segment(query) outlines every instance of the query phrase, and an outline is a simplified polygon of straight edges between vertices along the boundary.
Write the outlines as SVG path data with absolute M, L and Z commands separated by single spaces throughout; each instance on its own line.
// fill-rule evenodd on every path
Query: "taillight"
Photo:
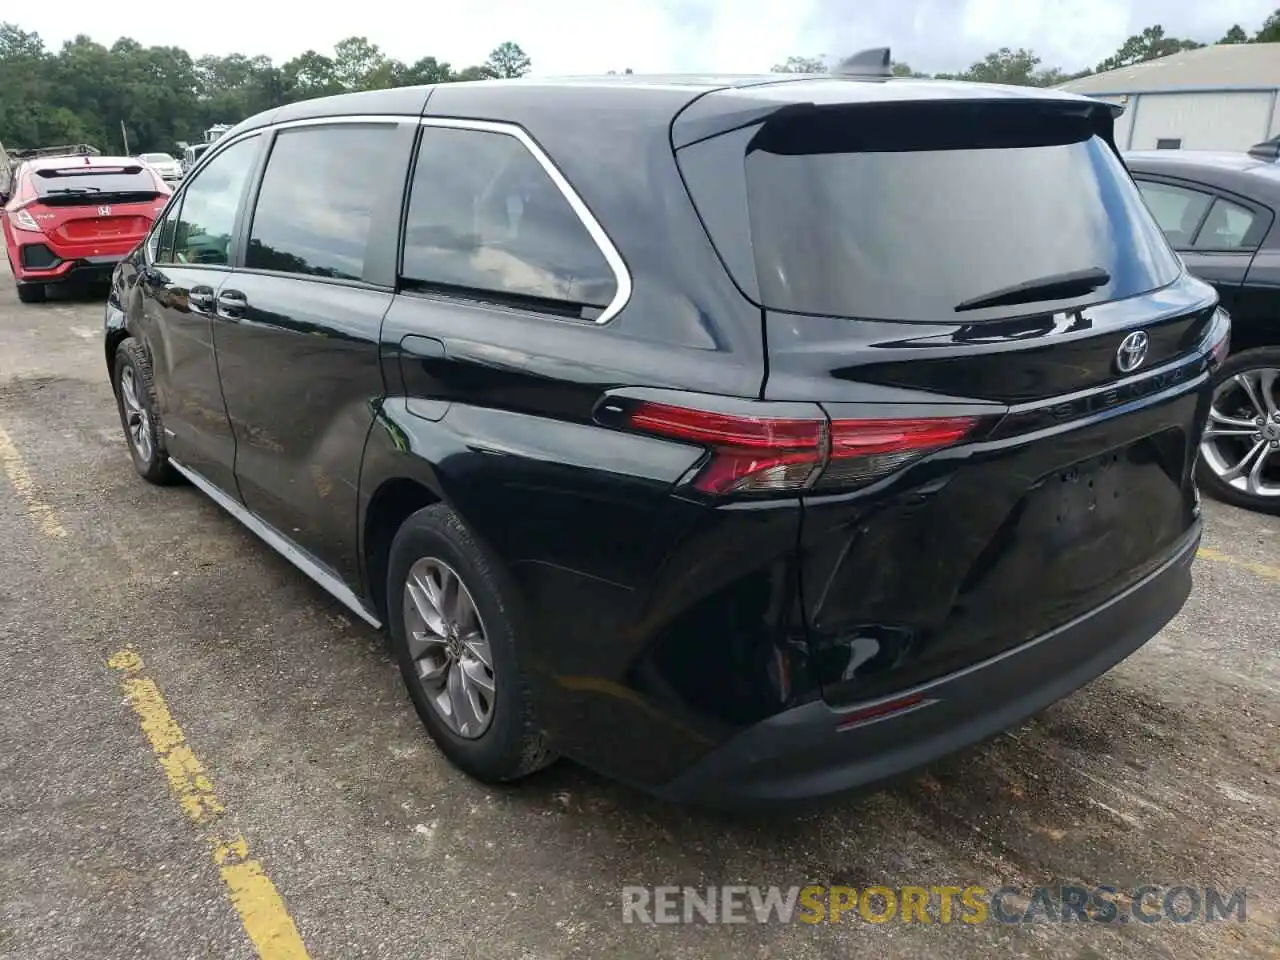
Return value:
M 1211 371 L 1217 370 L 1225 360 L 1229 352 L 1230 345 L 1231 323 L 1230 317 L 1226 310 L 1220 307 L 1216 312 L 1213 325 L 1210 331 L 1208 349 L 1208 364 Z
M 852 487 L 873 481 L 902 467 L 929 452 L 956 444 L 970 434 L 979 422 L 977 417 L 942 417 L 874 420 L 832 420 L 830 461 L 817 483 L 822 487 Z
M 41 228 L 37 222 L 27 210 L 19 208 L 9 212 L 9 218 L 12 225 L 16 229 L 32 232 L 42 232 Z
M 772 493 L 812 489 L 854 488 L 877 480 L 932 451 L 955 444 L 970 435 L 980 420 L 975 417 L 837 420 L 734 415 L 641 400 L 626 410 L 623 423 L 633 429 L 707 447 L 710 455 L 691 483 L 696 489 L 709 494 Z

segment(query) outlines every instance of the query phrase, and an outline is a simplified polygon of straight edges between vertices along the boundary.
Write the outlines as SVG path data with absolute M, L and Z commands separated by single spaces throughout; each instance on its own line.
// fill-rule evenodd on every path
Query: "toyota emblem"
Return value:
M 111 212 L 111 207 L 107 205 L 103 205 L 98 207 L 98 215 L 103 217 L 110 216 Z
M 1116 366 L 1120 373 L 1130 373 L 1140 367 L 1145 361 L 1149 347 L 1149 337 L 1145 331 L 1137 331 L 1126 336 L 1119 346 L 1116 356 Z

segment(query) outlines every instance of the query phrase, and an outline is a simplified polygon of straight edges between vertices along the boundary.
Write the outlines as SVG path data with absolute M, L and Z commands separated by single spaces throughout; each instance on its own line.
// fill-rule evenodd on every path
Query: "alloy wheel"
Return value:
M 132 367 L 124 365 L 120 379 L 120 395 L 123 402 L 126 428 L 130 441 L 141 461 L 147 463 L 151 460 L 152 446 L 149 417 L 143 402 L 141 383 Z
M 1219 479 L 1242 493 L 1258 497 L 1280 497 L 1280 402 L 1276 393 L 1280 387 L 1280 369 L 1263 367 L 1243 371 L 1225 380 L 1215 389 L 1207 426 L 1201 445 L 1201 458 Z
M 483 623 L 470 592 L 454 569 L 440 559 L 428 557 L 420 559 L 409 569 L 404 594 L 404 618 L 406 635 L 417 678 L 434 710 L 454 733 L 466 739 L 477 739 L 490 727 L 494 711 L 496 682 L 490 645 Z

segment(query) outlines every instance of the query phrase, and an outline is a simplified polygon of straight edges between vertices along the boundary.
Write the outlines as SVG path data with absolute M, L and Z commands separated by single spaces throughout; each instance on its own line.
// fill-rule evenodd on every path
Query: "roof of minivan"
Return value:
M 543 77 L 462 82 L 351 93 L 303 101 L 268 110 L 239 123 L 227 136 L 275 123 L 332 116 L 435 115 L 522 122 L 522 110 L 538 114 L 553 106 L 560 112 L 567 106 L 597 109 L 607 105 L 632 112 L 652 113 L 652 119 L 667 121 L 695 99 L 710 100 L 699 108 L 703 120 L 710 114 L 737 114 L 748 99 L 761 109 L 773 109 L 781 105 L 809 103 L 824 104 L 957 100 L 1036 100 L 1092 104 L 1111 109 L 1101 101 L 1060 90 L 908 78 L 850 77 L 830 75 L 769 73 L 745 75 L 626 75 Z

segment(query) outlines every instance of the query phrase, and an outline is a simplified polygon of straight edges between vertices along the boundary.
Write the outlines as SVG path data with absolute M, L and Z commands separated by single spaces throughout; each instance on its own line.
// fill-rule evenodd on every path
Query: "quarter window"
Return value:
M 1215 200 L 1193 245 L 1196 250 L 1232 250 L 1245 248 L 1247 238 L 1254 223 L 1255 215 L 1251 210 L 1220 197 Z
M 362 280 L 368 243 L 385 191 L 403 183 L 404 157 L 396 147 L 396 126 L 388 124 L 341 124 L 332 126 L 285 129 L 277 135 L 263 179 L 251 226 L 245 264 L 247 268 L 348 280 Z
M 406 225 L 401 277 L 406 287 L 485 299 L 593 320 L 617 295 L 617 277 L 584 223 L 545 168 L 518 137 L 500 132 L 425 126 L 413 179 Z
M 239 203 L 255 162 L 259 143 L 256 135 L 232 145 L 212 159 L 186 187 L 174 237 L 174 262 L 187 264 L 226 265 L 230 263 L 230 250 Z
M 153 262 L 167 263 L 172 262 L 175 228 L 180 215 L 181 202 L 176 202 L 171 207 L 163 220 L 154 227 L 148 239 L 147 246 L 147 252 Z
M 1148 208 L 1171 245 L 1179 249 L 1189 248 L 1196 231 L 1213 200 L 1213 196 L 1201 192 L 1152 181 L 1138 181 L 1139 189 Z

